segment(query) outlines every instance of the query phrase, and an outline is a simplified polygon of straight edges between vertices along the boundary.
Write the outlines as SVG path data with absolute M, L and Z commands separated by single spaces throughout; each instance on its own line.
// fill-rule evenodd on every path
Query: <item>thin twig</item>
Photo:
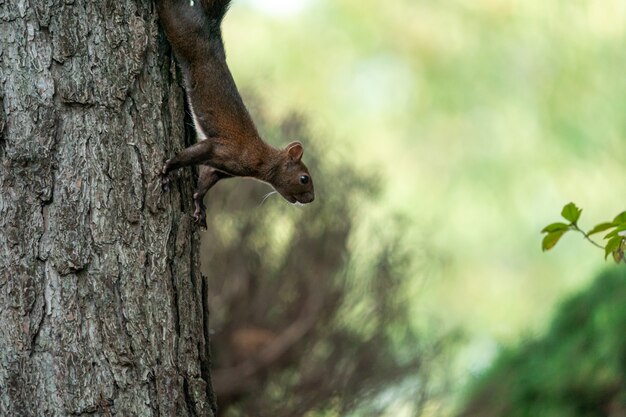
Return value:
M 597 247 L 604 250 L 605 249 L 604 246 L 601 245 L 596 242 L 592 239 L 590 237 L 587 233 L 580 229 L 576 224 L 572 224 L 573 229 L 583 234 L 584 238 Z

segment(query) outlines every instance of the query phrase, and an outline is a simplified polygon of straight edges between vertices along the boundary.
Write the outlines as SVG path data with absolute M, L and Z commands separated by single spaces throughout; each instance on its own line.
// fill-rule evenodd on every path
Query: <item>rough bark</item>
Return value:
M 210 383 L 206 285 L 199 271 L 197 233 L 190 220 L 191 174 L 185 173 L 164 194 L 154 173 L 166 156 L 185 146 L 183 97 L 166 40 L 159 29 L 152 0 L 0 0 L 0 416 L 210 416 L 215 405 Z

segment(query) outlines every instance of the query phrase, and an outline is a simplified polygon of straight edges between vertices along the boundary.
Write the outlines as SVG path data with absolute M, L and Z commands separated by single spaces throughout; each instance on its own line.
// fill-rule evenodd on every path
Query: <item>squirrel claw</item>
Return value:
M 196 224 L 205 229 L 207 229 L 206 216 L 206 211 L 204 205 L 201 200 L 199 202 L 197 194 L 194 195 L 195 210 L 193 216 Z
M 170 181 L 168 176 L 167 175 L 161 174 L 161 186 L 163 191 L 165 192 L 169 191 L 169 183 Z
M 196 224 L 197 224 L 204 229 L 207 229 L 206 216 L 204 211 L 199 212 L 197 209 L 194 213 L 193 217 Z
M 161 170 L 159 171 L 159 175 L 161 179 L 161 183 L 162 189 L 164 192 L 169 191 L 169 184 L 170 180 L 168 176 L 170 160 L 166 160 L 168 161 L 165 161 L 163 166 Z
M 167 161 L 164 166 L 160 171 L 159 174 L 161 181 L 161 186 L 163 191 L 165 192 L 169 191 L 169 184 L 170 180 L 167 173 Z

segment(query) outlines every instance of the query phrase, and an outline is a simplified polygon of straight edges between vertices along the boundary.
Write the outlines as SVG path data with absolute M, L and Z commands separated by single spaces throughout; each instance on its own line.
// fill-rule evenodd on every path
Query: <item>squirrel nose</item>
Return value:
M 313 191 L 310 192 L 305 193 L 302 195 L 302 199 L 301 202 L 304 203 L 309 203 L 315 200 L 315 195 Z

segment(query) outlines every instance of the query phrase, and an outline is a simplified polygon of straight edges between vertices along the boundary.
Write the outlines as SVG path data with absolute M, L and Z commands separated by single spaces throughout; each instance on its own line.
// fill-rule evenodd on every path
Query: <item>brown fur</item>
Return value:
M 221 179 L 237 176 L 252 177 L 271 184 L 290 203 L 308 203 L 314 200 L 314 187 L 307 168 L 301 160 L 303 149 L 299 142 L 293 142 L 284 149 L 273 148 L 262 140 L 240 96 L 227 64 L 221 33 L 220 24 L 230 0 L 193 0 L 193 6 L 191 0 L 159 0 L 157 4 L 160 20 L 179 62 L 183 75 L 190 109 L 195 116 L 196 132 L 200 140 L 195 144 L 183 150 L 165 163 L 162 171 L 164 187 L 168 184 L 167 175 L 170 171 L 189 165 L 200 165 L 200 176 L 194 198 L 196 205 L 195 219 L 202 224 L 205 220 L 203 198 L 207 191 Z

